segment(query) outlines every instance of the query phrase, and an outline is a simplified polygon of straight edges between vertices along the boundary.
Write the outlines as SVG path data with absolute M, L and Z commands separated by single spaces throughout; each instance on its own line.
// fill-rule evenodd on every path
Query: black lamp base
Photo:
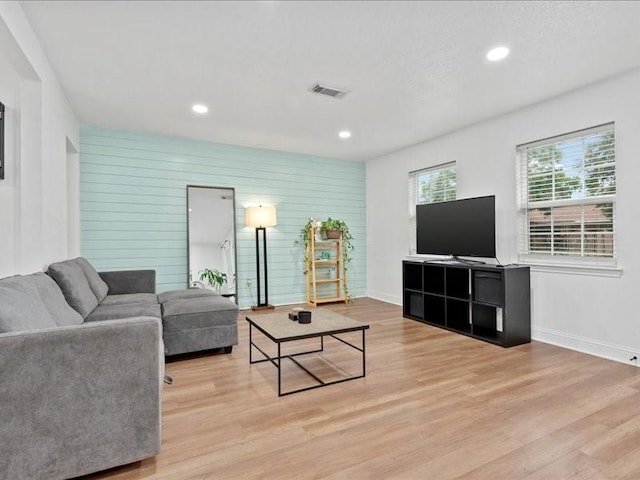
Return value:
M 251 310 L 255 311 L 266 310 L 271 310 L 275 308 L 273 305 L 268 304 L 266 305 L 255 305 L 251 307 Z

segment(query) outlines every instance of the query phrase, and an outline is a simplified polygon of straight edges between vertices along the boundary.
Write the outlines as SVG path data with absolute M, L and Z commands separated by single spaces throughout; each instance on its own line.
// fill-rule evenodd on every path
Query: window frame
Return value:
M 613 152 L 612 157 L 614 181 L 617 177 L 615 122 L 609 122 L 604 124 L 543 139 L 516 146 L 516 183 L 518 203 L 517 207 L 519 228 L 517 249 L 519 262 L 543 266 L 574 267 L 614 269 L 618 265 L 617 250 L 617 228 L 616 207 L 617 185 L 614 183 L 614 193 L 599 195 L 585 195 L 586 184 L 585 173 L 589 170 L 584 161 L 587 146 L 581 145 L 580 157 L 582 162 L 577 178 L 581 178 L 580 189 L 584 191 L 578 198 L 545 199 L 532 202 L 529 198 L 529 161 L 528 152 L 532 149 L 548 146 L 555 146 L 559 144 L 599 135 L 606 136 L 610 131 L 613 135 Z M 531 251 L 531 234 L 530 213 L 535 210 L 568 207 L 581 207 L 580 240 L 580 250 L 572 254 L 555 253 L 553 247 L 555 243 L 553 225 L 550 232 L 552 245 L 551 253 Z M 601 255 L 589 255 L 585 248 L 587 230 L 586 226 L 585 207 L 604 203 L 611 204 L 611 256 Z M 555 178 L 553 174 L 550 188 L 555 196 Z

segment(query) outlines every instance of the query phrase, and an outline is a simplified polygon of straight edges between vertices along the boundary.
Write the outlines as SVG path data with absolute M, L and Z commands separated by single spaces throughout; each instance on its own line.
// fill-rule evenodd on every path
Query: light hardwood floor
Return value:
M 506 349 L 403 318 L 400 307 L 369 299 L 357 299 L 348 305 L 323 306 L 371 324 L 367 334 L 367 378 L 278 398 L 276 369 L 269 364 L 249 365 L 247 311 L 239 314 L 240 343 L 230 355 L 212 355 L 169 363 L 166 370 L 175 380 L 164 389 L 162 451 L 158 457 L 86 478 L 97 479 L 391 479 L 640 479 L 640 369 L 537 342 Z M 332 344 L 327 347 L 326 361 L 309 360 L 322 371 L 329 363 L 349 372 L 360 367 L 358 355 Z M 308 380 L 289 367 L 283 372 L 289 388 Z

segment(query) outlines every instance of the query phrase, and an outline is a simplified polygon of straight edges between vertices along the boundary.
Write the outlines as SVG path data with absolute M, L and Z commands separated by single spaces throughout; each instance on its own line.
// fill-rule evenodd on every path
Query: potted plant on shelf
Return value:
M 338 239 L 342 237 L 344 245 L 345 261 L 351 260 L 347 253 L 353 250 L 352 237 L 348 225 L 345 221 L 329 217 L 329 218 L 321 222 L 320 229 L 325 232 L 326 239 Z
M 347 235 L 349 232 L 348 225 L 344 221 L 337 219 L 333 219 L 330 217 L 321 223 L 321 230 L 324 231 L 325 235 L 327 239 L 338 239 L 342 236 L 346 236 L 345 231 Z
M 205 268 L 199 272 L 199 277 L 201 281 L 205 281 L 210 285 L 215 288 L 218 293 L 220 292 L 220 288 L 227 282 L 227 274 L 220 271 L 216 269 L 211 269 Z
M 348 225 L 345 221 L 329 217 L 323 221 L 318 221 L 311 217 L 306 224 L 300 230 L 300 240 L 295 243 L 302 243 L 306 253 L 310 240 L 313 226 L 324 232 L 327 239 L 337 239 L 342 237 L 343 243 L 343 258 L 345 265 L 351 260 L 350 253 L 355 249 L 352 242 L 353 238 L 350 232 Z M 305 257 L 305 266 L 309 259 Z M 338 232 L 330 234 L 326 232 Z

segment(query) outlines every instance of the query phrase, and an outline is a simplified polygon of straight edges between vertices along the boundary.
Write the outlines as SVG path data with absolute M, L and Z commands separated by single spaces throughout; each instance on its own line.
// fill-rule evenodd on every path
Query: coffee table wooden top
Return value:
M 312 321 L 308 324 L 303 324 L 289 319 L 287 311 L 265 314 L 255 314 L 245 317 L 247 321 L 257 328 L 274 342 L 281 342 L 341 333 L 368 329 L 369 325 L 325 309 L 309 308 L 312 313 Z

